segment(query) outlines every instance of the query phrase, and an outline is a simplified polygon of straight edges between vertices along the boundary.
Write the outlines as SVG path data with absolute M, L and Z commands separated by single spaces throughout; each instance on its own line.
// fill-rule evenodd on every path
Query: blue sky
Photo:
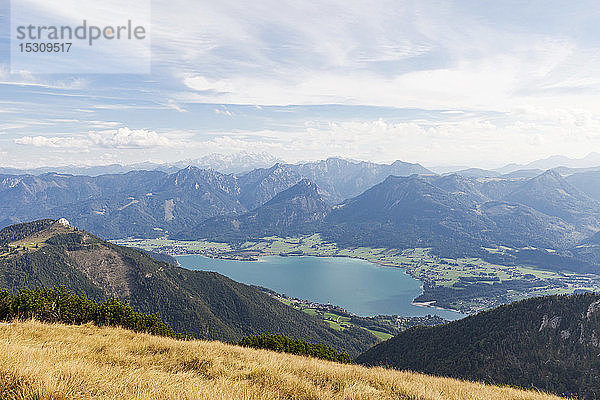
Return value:
M 579 157 L 600 149 L 600 5 L 594 2 L 540 1 L 308 1 L 152 1 L 152 74 L 38 74 L 24 68 L 11 72 L 9 55 L 10 15 L 7 0 L 2 0 L 0 11 L 0 152 L 4 165 L 27 167 L 43 165 L 128 163 L 188 159 L 215 152 L 264 151 L 291 162 L 337 156 L 385 162 L 400 159 L 430 165 L 470 165 L 491 168 L 511 162 L 525 162 L 555 154 Z M 87 1 L 67 0 L 51 4 L 57 16 L 71 17 L 74 7 L 85 14 Z M 13 0 L 33 15 L 49 5 L 43 0 Z M 136 15 L 135 0 L 117 10 L 124 15 Z M 114 0 L 106 0 L 107 8 L 115 10 Z

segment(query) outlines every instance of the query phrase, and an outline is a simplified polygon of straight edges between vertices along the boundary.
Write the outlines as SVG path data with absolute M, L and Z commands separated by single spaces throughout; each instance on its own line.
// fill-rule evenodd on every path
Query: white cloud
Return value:
M 334 155 L 356 159 L 390 162 L 398 159 L 430 165 L 460 165 L 469 164 L 485 168 L 495 168 L 510 162 L 526 162 L 556 154 L 563 154 L 575 157 L 585 156 L 591 149 L 600 147 L 600 118 L 586 111 L 575 113 L 565 110 L 554 110 L 552 116 L 525 110 L 516 112 L 507 119 L 502 119 L 454 114 L 456 119 L 443 121 L 416 120 L 396 123 L 383 120 L 333 122 L 326 124 L 308 121 L 303 129 L 288 131 L 265 130 L 255 131 L 215 132 L 213 138 L 196 144 L 203 149 L 216 152 L 233 151 L 267 151 L 276 156 L 292 162 L 309 159 L 321 159 Z
M 285 159 L 315 159 L 335 154 L 355 158 L 388 161 L 398 158 L 433 164 L 451 163 L 487 165 L 512 161 L 522 162 L 556 153 L 579 157 L 600 147 L 600 61 L 595 4 L 570 4 L 568 14 L 554 4 L 522 6 L 518 17 L 510 4 L 496 1 L 480 7 L 479 2 L 403 0 L 327 0 L 317 3 L 286 0 L 265 0 L 249 3 L 229 1 L 154 0 L 153 5 L 153 75 L 148 77 L 107 76 L 70 79 L 33 76 L 25 71 L 13 76 L 0 66 L 0 84 L 6 84 L 6 98 L 21 100 L 31 94 L 32 105 L 7 104 L 8 110 L 23 109 L 23 117 L 4 120 L 10 143 L 18 129 L 22 136 L 15 143 L 58 149 L 70 145 L 110 152 L 126 159 L 149 157 L 168 159 L 194 157 L 204 152 L 238 150 L 269 151 Z M 92 119 L 105 120 L 36 128 L 23 120 L 73 117 L 73 106 L 96 113 Z M 74 0 L 58 8 L 40 0 L 27 0 L 69 16 Z M 232 104 L 269 105 L 307 105 L 320 107 L 259 108 L 260 112 Z M 375 107 L 355 108 L 327 107 L 330 103 Z M 123 3 L 123 15 L 135 10 L 134 3 Z M 86 91 L 43 90 L 39 88 L 82 88 Z M 122 126 L 144 126 L 149 130 L 133 130 Z M 186 112 L 173 119 L 173 111 Z M 61 133 L 77 132 L 69 139 Z M 222 132 L 205 132 L 217 126 Z
M 187 112 L 188 111 L 184 108 L 174 100 L 173 99 L 169 99 L 166 104 L 166 107 L 182 113 L 185 112 Z
M 212 81 L 202 76 L 190 76 L 188 75 L 183 78 L 183 83 L 187 86 L 197 91 L 206 91 L 220 93 L 227 93 L 234 92 L 235 88 L 233 84 L 225 80 L 220 80 Z
M 131 149 L 176 147 L 182 143 L 160 135 L 154 131 L 145 130 L 143 129 L 135 130 L 125 127 L 115 130 L 93 131 L 89 131 L 87 135 L 78 135 L 66 137 L 62 136 L 25 136 L 14 139 L 14 143 L 21 145 L 62 149 L 89 149 L 95 147 L 102 147 L 120 149 Z
M 138 148 L 161 147 L 167 147 L 172 146 L 175 144 L 167 138 L 155 132 L 141 129 L 137 130 L 132 130 L 126 127 L 114 131 L 100 132 L 89 131 L 89 137 L 94 144 L 106 147 L 125 148 Z
M 234 114 L 225 107 L 224 106 L 220 109 L 214 109 L 215 114 L 226 115 L 230 117 L 233 117 Z
M 70 90 L 80 90 L 86 88 L 88 82 L 84 79 L 80 77 L 74 77 L 66 79 L 50 79 L 35 75 L 26 70 L 15 71 L 11 73 L 7 64 L 0 64 L 0 85 L 49 89 Z
M 543 41 L 536 45 L 513 49 L 515 54 L 489 55 L 480 59 L 464 60 L 445 68 L 423 69 L 388 75 L 382 75 L 367 71 L 340 70 L 335 72 L 314 70 L 292 72 L 287 76 L 256 77 L 234 76 L 218 80 L 210 80 L 203 76 L 187 76 L 182 79 L 183 83 L 195 92 L 179 93 L 179 101 L 211 103 L 277 105 L 308 105 L 329 104 L 366 105 L 405 108 L 446 109 L 469 109 L 509 111 L 516 106 L 529 104 L 542 100 L 546 103 L 544 89 L 552 88 L 556 85 L 563 85 L 561 78 L 553 75 L 558 65 L 573 56 L 572 44 Z M 598 80 L 587 78 L 577 82 L 581 85 Z M 537 89 L 535 94 L 530 89 Z M 600 109 L 595 103 L 594 108 Z
M 20 138 L 14 139 L 14 143 L 21 145 L 24 145 L 38 147 L 44 147 L 62 149 L 84 149 L 88 147 L 89 141 L 80 138 L 68 137 L 57 137 L 35 136 L 25 136 Z
M 600 94 L 586 98 L 557 94 L 556 89 L 568 88 L 589 89 L 597 87 L 600 62 L 596 49 L 578 42 L 571 31 L 557 32 L 520 26 L 516 28 L 509 23 L 511 13 L 497 16 L 493 24 L 476 14 L 470 14 L 461 2 L 385 1 L 370 2 L 329 0 L 318 5 L 286 1 L 265 1 L 241 5 L 234 1 L 189 3 L 182 0 L 173 0 L 166 9 L 163 2 L 156 5 L 161 11 L 154 34 L 158 57 L 164 59 L 163 65 L 190 91 L 172 94 L 173 98 L 182 102 L 276 105 L 300 105 L 341 104 L 434 109 L 467 109 L 511 111 L 513 107 L 539 103 L 554 107 L 572 105 L 585 106 L 600 112 Z M 176 5 L 186 6 L 190 12 L 182 15 Z

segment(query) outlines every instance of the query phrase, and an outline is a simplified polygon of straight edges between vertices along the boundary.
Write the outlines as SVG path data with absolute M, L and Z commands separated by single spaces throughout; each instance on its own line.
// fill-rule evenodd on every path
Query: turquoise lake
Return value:
M 381 314 L 386 315 L 421 316 L 431 314 L 453 320 L 461 318 L 465 315 L 452 311 L 412 305 L 412 300 L 421 293 L 421 282 L 411 277 L 399 268 L 381 266 L 359 259 L 335 257 L 291 257 L 273 256 L 263 257 L 258 261 L 239 261 L 208 258 L 200 255 L 186 255 L 176 257 L 183 268 L 194 270 L 214 271 L 240 282 L 247 284 L 259 285 L 289 296 L 321 303 L 329 303 L 340 306 L 357 315 L 368 316 Z

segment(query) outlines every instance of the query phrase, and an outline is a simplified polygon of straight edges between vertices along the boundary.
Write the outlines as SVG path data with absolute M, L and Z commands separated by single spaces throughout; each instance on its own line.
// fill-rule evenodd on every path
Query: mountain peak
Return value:
M 291 187 L 279 193 L 275 196 L 268 202 L 264 204 L 268 205 L 281 202 L 286 201 L 293 197 L 303 196 L 313 198 L 322 203 L 322 198 L 318 192 L 318 188 L 316 184 L 311 181 L 307 179 L 301 179 L 300 181 Z
M 556 170 L 550 169 L 535 177 L 525 181 L 511 193 L 505 196 L 504 200 L 524 204 L 548 215 L 558 217 L 569 223 L 573 224 L 585 233 L 600 229 L 600 203 L 594 200 L 573 186 L 566 180 Z

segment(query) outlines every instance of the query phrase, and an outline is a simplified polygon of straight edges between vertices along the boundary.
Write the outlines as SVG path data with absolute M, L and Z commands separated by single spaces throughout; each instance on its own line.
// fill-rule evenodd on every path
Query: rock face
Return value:
M 238 177 L 238 181 L 241 188 L 240 201 L 248 210 L 253 210 L 267 202 L 281 192 L 288 189 L 293 186 L 301 180 L 301 176 L 287 166 L 280 164 L 275 164 L 273 167 L 265 169 L 257 169 L 248 173 Z
M 410 329 L 391 339 L 376 346 L 357 358 L 358 363 L 369 365 L 384 365 L 432 374 L 528 387 L 533 385 L 537 388 L 555 393 L 593 399 L 600 390 L 600 364 L 597 359 L 600 349 L 600 295 L 583 294 L 568 296 L 553 296 L 530 299 L 508 305 L 438 327 Z

